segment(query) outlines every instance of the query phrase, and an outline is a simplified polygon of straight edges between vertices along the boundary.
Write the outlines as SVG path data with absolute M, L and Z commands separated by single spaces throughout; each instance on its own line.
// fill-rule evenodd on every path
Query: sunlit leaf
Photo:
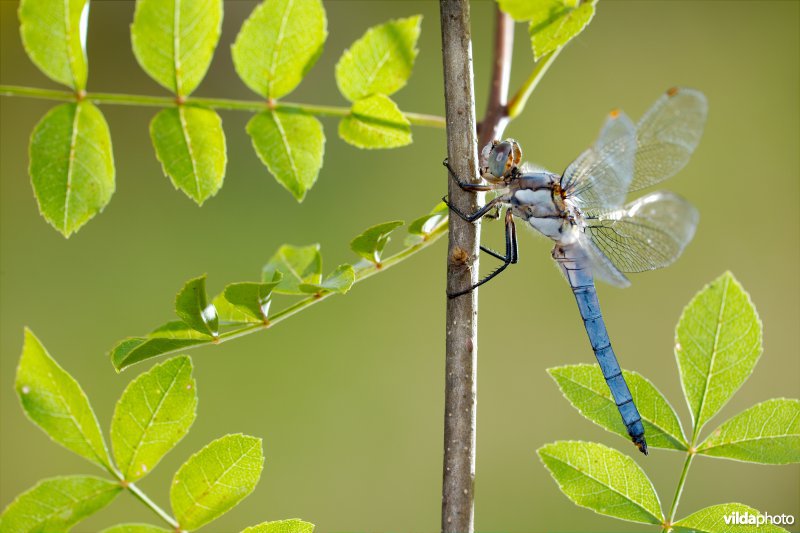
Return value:
M 262 269 L 262 279 L 266 281 L 273 280 L 276 272 L 281 272 L 283 277 L 273 292 L 283 294 L 306 294 L 300 288 L 300 284 L 319 285 L 321 281 L 322 261 L 319 244 L 315 244 L 303 247 L 298 247 L 290 245 L 283 245 Z
M 351 109 L 351 113 L 339 122 L 339 134 L 342 139 L 354 146 L 367 149 L 390 148 L 404 146 L 412 142 L 412 135 L 409 121 L 389 97 L 381 94 L 377 94 L 355 102 Z
M 596 0 L 539 0 L 534 2 L 521 0 L 501 0 L 500 4 L 502 9 L 510 14 L 516 20 L 530 20 L 529 30 L 534 57 L 537 59 L 565 45 L 585 28 L 594 16 Z
M 175 309 L 178 316 L 189 326 L 199 332 L 216 337 L 219 333 L 219 327 L 217 314 L 213 304 L 209 304 L 205 287 L 206 276 L 204 275 L 188 281 L 177 295 L 175 302 Z
M 449 207 L 443 202 L 439 202 L 429 213 L 412 221 L 408 227 L 408 233 L 415 235 L 428 235 L 446 221 L 449 213 Z
M 247 130 L 258 156 L 277 180 L 283 186 L 299 201 L 303 200 L 308 190 L 314 185 L 322 165 L 325 141 L 322 125 L 315 117 L 299 111 L 282 111 L 276 110 L 263 112 L 253 117 L 247 124 Z
M 244 308 L 231 303 L 225 298 L 224 291 L 215 297 L 212 302 L 216 309 L 220 325 L 224 326 L 250 324 L 264 324 L 263 318 L 256 318 L 250 312 Z
M 350 247 L 354 252 L 367 260 L 380 265 L 382 252 L 390 239 L 389 235 L 396 229 L 405 223 L 402 221 L 391 221 L 372 226 L 353 239 L 350 244 Z
M 654 524 L 660 524 L 662 520 L 662 513 L 659 501 L 651 482 L 633 459 L 611 448 L 592 442 L 560 441 L 540 447 L 536 452 L 565 495 L 577 505 L 588 508 L 598 513 L 630 521 Z
M 98 422 L 85 394 L 75 379 L 56 363 L 35 335 L 26 328 L 23 350 L 17 370 L 15 387 L 23 408 L 28 417 L 51 437 L 56 442 L 104 468 L 111 468 L 108 453 Z
M 245 282 L 229 284 L 225 289 L 224 296 L 227 301 L 240 309 L 251 317 L 259 321 L 263 321 L 267 319 L 271 300 L 271 293 L 278 285 L 282 278 L 281 272 L 276 272 L 276 277 L 270 282 L 264 282 L 260 283 L 252 282 Z
M 115 189 L 115 173 L 110 135 L 105 119 L 99 109 L 89 102 L 63 104 L 51 109 L 35 127 L 30 140 L 30 161 L 29 170 L 35 195 L 42 216 L 67 238 L 107 205 Z
M 548 372 L 560 388 L 565 397 L 583 416 L 608 430 L 629 440 L 628 433 L 600 368 L 596 365 L 582 364 L 550 368 Z M 623 375 L 630 389 L 633 400 L 639 411 L 645 430 L 648 446 L 652 448 L 666 448 L 680 450 L 688 449 L 678 417 L 670 404 L 652 383 L 637 373 L 623 370 Z
M 260 478 L 264 460 L 261 439 L 240 434 L 224 436 L 212 442 L 195 454 L 181 466 L 175 475 L 170 490 L 170 498 L 174 514 L 183 530 L 194 530 L 214 520 L 232 508 L 253 491 Z
M 266 98 L 278 99 L 289 93 L 298 85 L 322 52 L 327 35 L 327 24 L 325 11 L 320 0 L 265 0 L 255 9 L 243 25 L 232 48 L 234 66 L 239 76 L 251 90 Z
M 187 96 L 195 90 L 206 74 L 219 39 L 223 12 L 221 0 L 137 0 L 131 34 L 134 55 L 143 69 L 157 82 L 177 95 Z
M 222 187 L 226 163 L 226 145 L 220 117 L 214 110 L 183 105 L 176 108 L 163 109 L 153 119 L 150 124 L 150 134 L 158 158 L 166 175 L 169 176 L 174 186 L 188 195 L 199 205 L 212 196 Z
M 88 71 L 85 48 L 89 4 L 87 0 L 21 0 L 19 9 L 20 31 L 23 45 L 28 55 L 41 71 L 53 80 L 77 90 L 85 89 Z
M 336 80 L 340 91 L 349 100 L 354 102 L 375 94 L 392 94 L 405 85 L 412 71 L 417 53 L 416 44 L 419 36 L 422 17 L 418 16 L 394 20 L 371 28 L 347 50 L 343 54 L 336 66 Z
M 800 462 L 800 400 L 795 399 L 777 398 L 760 403 L 742 412 L 725 422 L 710 435 L 698 448 L 698 453 L 709 455 L 765 464 L 784 464 Z
M 113 526 L 109 528 L 104 529 L 99 533 L 170 533 L 171 530 L 164 529 L 147 524 L 133 523 L 128 524 L 122 524 Z
M 772 533 L 787 532 L 783 528 L 766 522 L 765 518 L 757 510 L 745 505 L 737 503 L 728 503 L 711 506 L 700 510 L 674 523 L 672 531 L 676 533 Z M 756 524 L 761 517 L 762 524 Z M 741 519 L 743 524 L 735 523 Z M 747 523 L 752 519 L 752 523 Z
M 215 338 L 190 328 L 186 323 L 179 321 L 171 321 L 155 330 L 146 337 L 130 337 L 122 340 L 111 350 L 110 357 L 115 368 L 120 371 L 138 362 L 169 353 L 174 353 L 189 347 L 213 342 Z
M 69 531 L 72 526 L 108 505 L 123 490 L 119 483 L 91 476 L 76 476 L 54 477 L 40 481 L 35 487 L 19 495 L 4 511 L 0 519 L 0 532 L 38 532 L 57 533 Z
M 298 286 L 299 290 L 305 293 L 335 292 L 341 294 L 346 293 L 352 286 L 355 281 L 355 272 L 353 266 L 349 264 L 342 264 L 335 271 L 328 275 L 318 284 L 303 283 Z
M 117 466 L 128 481 L 138 480 L 151 471 L 169 450 L 173 448 L 187 433 L 195 418 L 197 399 L 195 382 L 191 375 L 192 365 L 188 356 L 174 358 L 153 367 L 129 383 L 116 405 L 112 421 L 110 434 Z
M 286 520 L 266 522 L 245 529 L 240 533 L 313 533 L 315 525 L 299 519 L 288 519 Z
M 750 375 L 762 352 L 762 327 L 756 311 L 747 294 L 731 273 L 725 273 L 698 293 L 684 309 L 676 330 L 676 341 L 675 352 L 679 367 L 683 389 L 691 412 L 696 435 L 701 427 L 722 408 Z

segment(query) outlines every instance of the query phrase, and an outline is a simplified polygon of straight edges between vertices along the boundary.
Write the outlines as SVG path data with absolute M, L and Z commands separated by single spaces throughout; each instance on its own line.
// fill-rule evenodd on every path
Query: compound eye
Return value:
M 507 141 L 503 141 L 492 147 L 487 163 L 488 169 L 490 174 L 498 178 L 504 176 L 513 164 L 513 144 Z

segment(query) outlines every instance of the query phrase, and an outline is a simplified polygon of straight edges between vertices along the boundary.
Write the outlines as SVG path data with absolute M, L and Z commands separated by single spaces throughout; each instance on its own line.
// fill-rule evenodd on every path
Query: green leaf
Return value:
M 266 522 L 244 529 L 241 533 L 313 533 L 315 527 L 314 524 L 298 519 L 289 519 L 285 520 Z
M 333 292 L 341 294 L 347 293 L 355 281 L 355 271 L 352 265 L 348 264 L 339 265 L 336 270 L 325 277 L 320 284 L 301 283 L 298 288 L 303 293 L 310 293 L 312 294 L 326 292 Z
M 628 434 L 599 366 L 587 364 L 581 364 L 549 368 L 548 372 L 558 385 L 565 397 L 583 416 L 608 430 L 629 440 Z M 623 370 L 623 375 L 630 389 L 635 404 L 641 414 L 648 446 L 654 448 L 664 448 L 680 450 L 688 450 L 688 444 L 685 439 L 678 417 L 670 404 L 652 383 L 638 373 Z
M 0 519 L 0 532 L 40 532 L 55 533 L 68 531 L 72 526 L 108 505 L 123 490 L 119 483 L 91 476 L 81 476 L 77 475 L 45 479 L 29 490 L 19 495 L 4 511 Z
M 407 145 L 412 142 L 412 135 L 409 121 L 389 97 L 381 94 L 378 94 L 356 101 L 351 108 L 351 113 L 339 122 L 339 134 L 341 138 L 350 144 L 363 149 L 393 148 Z
M 408 227 L 408 232 L 413 235 L 427 236 L 431 233 L 447 220 L 449 209 L 447 205 L 443 202 L 439 202 L 429 213 L 412 221 Z
M 561 491 L 577 505 L 588 508 L 598 513 L 630 521 L 654 524 L 660 524 L 662 520 L 662 513 L 659 501 L 651 482 L 633 459 L 611 448 L 592 442 L 560 441 L 540 447 L 537 452 L 541 460 L 558 484 Z
M 682 385 L 691 412 L 696 436 L 702 426 L 722 408 L 750 375 L 762 352 L 762 326 L 756 311 L 747 294 L 729 271 L 702 289 L 684 309 L 676 329 L 676 341 L 675 352 L 680 371 Z
M 379 265 L 381 261 L 381 255 L 386 245 L 390 239 L 389 235 L 396 229 L 405 223 L 402 221 L 391 221 L 372 226 L 353 239 L 350 244 L 350 249 L 365 259 Z
M 210 64 L 220 36 L 223 8 L 221 0 L 137 0 L 131 34 L 134 54 L 140 65 L 150 77 L 167 89 L 180 96 L 187 96 L 194 91 L 203 79 Z
M 62 104 L 50 110 L 36 126 L 31 136 L 29 149 L 30 155 L 29 171 L 41 214 L 53 227 L 68 237 L 104 208 L 109 201 L 115 189 L 115 173 L 110 135 L 105 119 L 99 109 L 89 102 Z
M 261 439 L 239 434 L 225 436 L 212 442 L 194 455 L 182 465 L 175 475 L 170 490 L 170 498 L 174 514 L 183 530 L 194 530 L 214 520 L 232 508 L 253 491 L 260 478 L 264 460 Z
M 529 30 L 534 57 L 537 60 L 543 56 L 563 46 L 580 33 L 589 23 L 594 16 L 596 0 L 579 1 L 571 0 L 543 0 L 536 2 L 530 2 L 526 5 L 519 0 L 503 1 L 500 6 L 517 20 L 530 20 Z
M 408 18 L 392 20 L 388 22 L 371 28 L 344 53 L 336 65 L 336 79 L 340 92 L 352 103 L 374 94 L 390 95 L 405 85 L 412 71 L 417 53 L 416 44 L 420 33 L 421 15 Z
M 36 336 L 26 327 L 23 350 L 17 370 L 15 387 L 23 408 L 28 417 L 51 437 L 56 442 L 106 469 L 111 469 L 107 448 L 94 413 L 85 394 L 75 379 L 55 362 Z
M 234 283 L 226 286 L 224 293 L 224 298 L 239 309 L 258 321 L 266 321 L 268 316 L 269 309 L 271 302 L 271 293 L 278 285 L 282 278 L 282 274 L 277 271 L 274 279 L 270 282 L 257 283 L 255 282 L 248 282 Z
M 171 533 L 170 530 L 164 529 L 147 524 L 133 523 L 128 524 L 119 524 L 103 530 L 99 533 Z
M 252 315 L 249 310 L 231 303 L 226 299 L 224 292 L 217 295 L 212 301 L 216 309 L 220 325 L 224 326 L 248 324 L 264 324 L 263 318 L 257 318 Z
M 116 406 L 112 421 L 110 434 L 117 466 L 127 481 L 135 481 L 143 477 L 153 469 L 168 451 L 174 447 L 187 433 L 195 418 L 197 399 L 195 382 L 191 375 L 192 365 L 189 356 L 180 356 L 169 360 L 152 368 L 139 376 L 127 386 Z
M 289 191 L 299 201 L 303 200 L 308 190 L 314 185 L 322 165 L 325 141 L 322 125 L 316 118 L 301 111 L 287 110 L 264 111 L 254 117 L 247 123 L 247 131 L 251 138 L 254 147 L 259 157 L 279 183 Z
M 165 174 L 169 176 L 174 186 L 188 195 L 199 205 L 212 196 L 222 187 L 227 159 L 225 137 L 219 115 L 214 110 L 191 106 L 182 105 L 175 108 L 162 109 L 153 119 L 150 124 L 150 134 L 156 153 Z
M 213 305 L 208 303 L 205 286 L 206 276 L 204 275 L 188 281 L 177 295 L 175 302 L 175 309 L 178 316 L 191 328 L 201 333 L 217 337 L 219 333 L 219 324 L 216 310 Z
M 717 428 L 698 448 L 698 453 L 709 455 L 765 464 L 787 464 L 800 462 L 800 400 L 794 399 L 778 398 L 765 401 L 749 408 L 730 419 Z
M 303 284 L 319 286 L 321 279 L 322 262 L 319 243 L 304 247 L 298 247 L 290 245 L 283 245 L 262 269 L 262 277 L 264 281 L 273 280 L 276 272 L 281 272 L 283 278 L 274 290 L 275 293 L 297 295 L 307 293 L 299 288 Z
M 168 353 L 174 353 L 188 347 L 215 342 L 215 338 L 192 329 L 182 321 L 171 321 L 155 330 L 146 337 L 129 337 L 119 342 L 111 351 L 110 356 L 113 364 L 118 371 L 122 370 L 133 364 Z
M 327 23 L 325 10 L 320 0 L 266 0 L 257 7 L 244 23 L 232 47 L 232 55 L 235 68 L 239 76 L 250 89 L 266 98 L 278 99 L 291 92 L 302 80 L 321 54 L 327 35 Z
M 756 510 L 748 506 L 737 503 L 729 503 L 711 506 L 698 511 L 674 523 L 672 531 L 676 533 L 770 533 L 787 532 L 783 528 L 765 522 L 760 525 L 756 525 L 757 516 L 766 519 Z M 732 524 L 726 523 L 726 516 L 729 521 L 741 518 L 746 522 L 750 519 L 754 520 L 752 524 Z
M 53 80 L 79 91 L 85 89 L 88 70 L 85 47 L 89 5 L 87 0 L 21 0 L 19 9 L 20 31 L 23 45 L 29 57 L 41 71 Z
M 170 530 L 164 529 L 147 524 L 133 523 L 128 524 L 119 524 L 103 530 L 99 533 L 170 533 Z

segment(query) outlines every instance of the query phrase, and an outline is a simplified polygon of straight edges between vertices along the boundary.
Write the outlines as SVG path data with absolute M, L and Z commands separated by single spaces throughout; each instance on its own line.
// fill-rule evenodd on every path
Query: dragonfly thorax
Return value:
M 576 229 L 563 198 L 559 184 L 559 176 L 548 172 L 536 171 L 523 173 L 511 183 L 509 189 L 510 204 L 514 215 L 526 221 L 535 229 L 547 237 L 563 244 L 573 243 L 577 238 Z

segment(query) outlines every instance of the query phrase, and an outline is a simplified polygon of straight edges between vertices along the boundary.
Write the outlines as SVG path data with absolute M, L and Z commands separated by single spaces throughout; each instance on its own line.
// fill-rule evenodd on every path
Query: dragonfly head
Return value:
M 498 183 L 503 182 L 514 175 L 518 170 L 521 160 L 521 149 L 516 140 L 510 138 L 503 141 L 495 140 L 485 146 L 482 151 L 481 158 L 481 167 L 482 177 L 489 182 Z

